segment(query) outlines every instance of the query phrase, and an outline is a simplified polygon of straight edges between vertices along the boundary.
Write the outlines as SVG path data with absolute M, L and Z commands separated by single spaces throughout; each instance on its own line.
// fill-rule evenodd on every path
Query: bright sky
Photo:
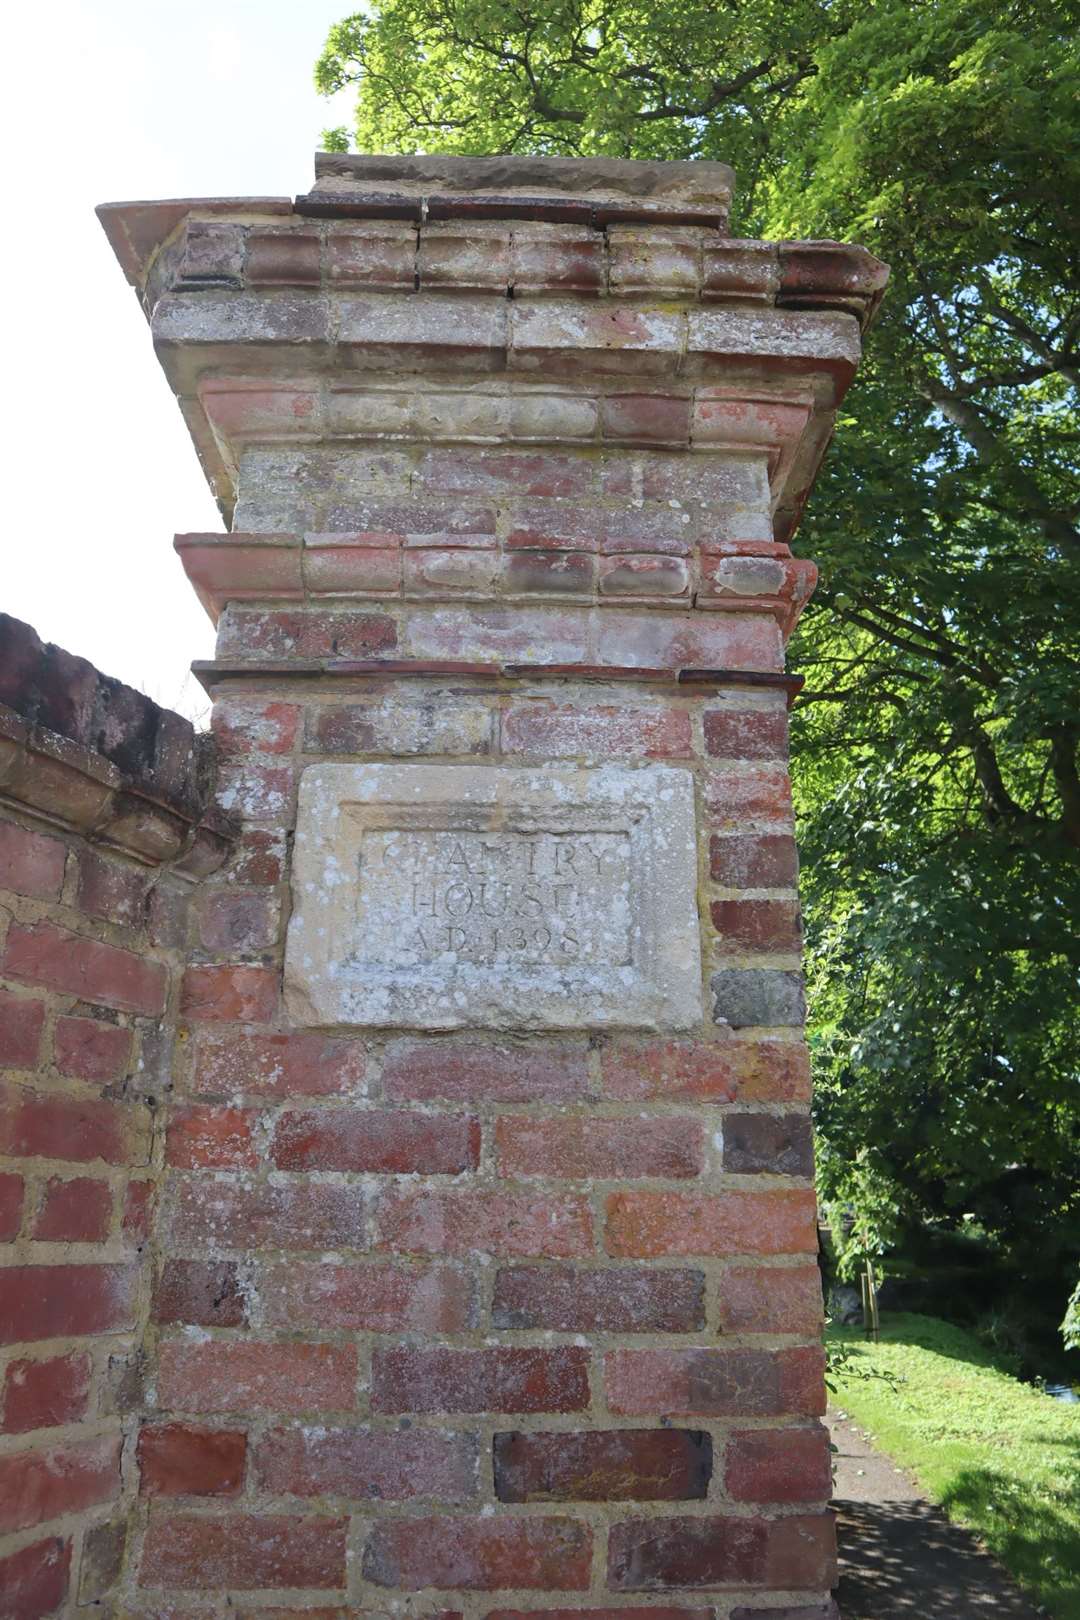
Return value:
M 13 7 L 4 30 L 5 218 L 12 231 L 4 258 L 6 523 L 0 567 L 0 609 L 31 623 L 41 635 L 195 719 L 205 716 L 207 700 L 187 670 L 192 658 L 213 656 L 213 632 L 171 548 L 174 532 L 222 529 L 180 414 L 152 352 L 147 326 L 92 210 L 100 201 L 182 196 L 289 195 L 309 189 L 319 131 L 350 120 L 349 101 L 327 104 L 313 91 L 312 69 L 330 24 L 359 7 L 356 0 L 119 0 L 59 0 L 45 9 Z

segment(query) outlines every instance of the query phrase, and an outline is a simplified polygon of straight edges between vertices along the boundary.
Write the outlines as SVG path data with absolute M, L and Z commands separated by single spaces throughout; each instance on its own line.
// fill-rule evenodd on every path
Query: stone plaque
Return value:
M 284 966 L 290 1015 L 301 1022 L 435 1029 L 475 1026 L 514 1029 L 610 1027 L 681 1030 L 702 1018 L 693 783 L 688 771 L 665 767 L 532 770 L 515 767 L 321 764 L 308 767 L 301 780 L 293 873 L 293 905 Z

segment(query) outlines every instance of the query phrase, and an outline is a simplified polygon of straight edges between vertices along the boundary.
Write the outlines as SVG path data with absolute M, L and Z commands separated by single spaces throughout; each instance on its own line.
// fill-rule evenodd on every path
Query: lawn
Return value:
M 997 1365 L 992 1354 L 967 1333 L 940 1320 L 908 1313 L 884 1318 L 880 1344 L 866 1345 L 859 1329 L 832 1329 L 829 1340 L 853 1346 L 850 1368 L 889 1372 L 904 1381 L 895 1388 L 877 1378 L 837 1377 L 834 1398 L 887 1453 L 914 1474 L 929 1498 L 942 1505 L 952 1519 L 975 1530 L 1011 1573 L 1058 1620 L 1080 1620 L 1080 1406 L 1056 1401 L 1009 1375 Z

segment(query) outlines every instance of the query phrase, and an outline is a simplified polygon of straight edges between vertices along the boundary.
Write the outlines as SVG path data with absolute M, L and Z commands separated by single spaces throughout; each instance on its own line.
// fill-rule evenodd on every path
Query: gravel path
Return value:
M 939 1508 L 925 1500 L 913 1479 L 872 1446 L 843 1410 L 830 1410 L 828 1420 L 836 1449 L 834 1505 L 837 1510 L 841 1576 L 837 1595 L 843 1620 L 989 1620 L 1042 1620 L 1046 1613 L 1021 1594 L 999 1563 L 986 1551 L 972 1533 L 950 1523 Z

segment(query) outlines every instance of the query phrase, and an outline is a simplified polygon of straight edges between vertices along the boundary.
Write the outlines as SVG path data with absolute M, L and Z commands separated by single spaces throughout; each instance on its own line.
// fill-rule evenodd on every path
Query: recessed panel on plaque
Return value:
M 693 785 L 689 771 L 660 766 L 532 769 L 491 766 L 318 764 L 308 767 L 301 779 L 293 874 L 293 905 L 285 961 L 286 998 L 292 1018 L 308 1023 L 447 1029 L 471 1026 L 508 1029 L 620 1027 L 662 1030 L 687 1028 L 702 1017 Z

